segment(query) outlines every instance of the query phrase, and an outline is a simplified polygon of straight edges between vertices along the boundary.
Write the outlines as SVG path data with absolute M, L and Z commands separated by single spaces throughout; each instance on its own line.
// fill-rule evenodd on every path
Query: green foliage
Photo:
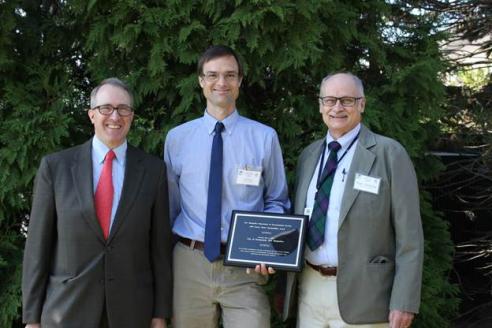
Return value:
M 474 69 L 464 70 L 458 71 L 457 75 L 459 80 L 461 80 L 464 86 L 476 92 L 479 91 L 491 81 L 490 77 L 492 72 L 487 68 L 476 68 Z
M 424 225 L 425 247 L 425 252 L 423 278 L 425 286 L 422 290 L 422 305 L 414 327 L 436 328 L 449 327 L 449 319 L 454 317 L 458 308 L 459 303 L 457 299 L 458 291 L 457 286 L 449 284 L 443 277 L 447 276 L 451 269 L 453 245 L 450 240 L 450 236 L 447 230 L 447 223 L 441 219 L 432 209 L 430 205 L 430 194 L 426 192 L 421 192 L 421 212 Z
M 21 304 L 21 292 L 19 287 L 19 283 L 21 276 L 21 269 L 22 253 L 17 246 L 21 244 L 22 236 L 14 230 L 2 229 L 2 233 L 6 230 L 6 234 L 2 234 L 2 239 L 0 241 L 0 297 L 0 301 L 2 305 L 0 308 L 0 327 L 7 327 L 11 326 L 12 322 L 17 318 Z
M 422 181 L 433 178 L 441 166 L 437 161 L 425 155 L 427 147 L 439 134 L 438 122 L 444 98 L 443 86 L 437 78 L 442 69 L 437 43 L 442 35 L 431 33 L 436 21 L 433 15 L 415 15 L 399 2 L 376 0 L 357 1 L 353 0 L 233 1 L 126 0 L 116 1 L 32 1 L 12 0 L 0 2 L 0 165 L 0 303 L 0 326 L 6 326 L 18 315 L 20 266 L 23 241 L 22 229 L 29 215 L 32 183 L 36 168 L 42 155 L 87 140 L 92 131 L 86 115 L 90 88 L 103 78 L 114 76 L 127 80 L 135 91 L 137 114 L 130 135 L 130 141 L 157 155 L 162 155 L 162 144 L 167 131 L 178 124 L 203 114 L 204 102 L 197 82 L 196 63 L 199 56 L 210 44 L 225 44 L 237 49 L 246 70 L 237 107 L 242 114 L 273 126 L 279 134 L 289 179 L 291 183 L 297 157 L 304 146 L 327 132 L 319 116 L 317 98 L 320 80 L 331 71 L 350 70 L 365 80 L 368 103 L 364 120 L 373 130 L 397 139 L 406 147 L 414 161 Z M 454 289 L 447 281 L 452 249 L 445 225 L 431 210 L 429 197 L 423 193 L 422 200 L 426 247 L 422 313 L 417 325 L 428 327 L 446 326 L 455 308 Z M 284 326 L 276 319 L 274 327 Z

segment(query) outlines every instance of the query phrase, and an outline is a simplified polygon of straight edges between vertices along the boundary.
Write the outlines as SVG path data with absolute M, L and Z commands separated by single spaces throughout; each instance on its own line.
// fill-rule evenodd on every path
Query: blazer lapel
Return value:
M 367 129 L 364 125 L 361 125 L 359 140 L 357 144 L 350 168 L 344 193 L 342 199 L 339 221 L 339 228 L 340 228 L 360 191 L 353 188 L 356 173 L 360 173 L 366 175 L 368 174 L 375 160 L 375 156 L 369 149 L 376 144 L 373 133 Z
M 295 212 L 298 214 L 304 214 L 304 208 L 306 203 L 306 199 L 308 188 L 319 160 L 322 149 L 323 144 L 326 139 L 321 139 L 312 144 L 312 151 L 308 154 L 303 162 L 299 163 L 300 167 L 297 186 L 296 191 Z
M 108 243 L 110 243 L 124 222 L 127 214 L 136 199 L 139 192 L 145 171 L 145 168 L 140 163 L 143 158 L 136 148 L 128 144 L 126 159 L 125 175 L 122 189 L 122 193 L 108 239 Z
M 83 144 L 79 152 L 74 157 L 71 170 L 72 174 L 72 179 L 79 202 L 82 214 L 87 223 L 103 244 L 105 243 L 102 230 L 97 219 L 94 204 L 93 179 L 92 156 L 92 139 L 91 139 Z

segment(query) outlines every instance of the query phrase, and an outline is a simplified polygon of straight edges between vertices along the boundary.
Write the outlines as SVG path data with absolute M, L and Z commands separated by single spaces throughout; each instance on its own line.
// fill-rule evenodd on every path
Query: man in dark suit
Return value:
M 421 224 L 417 181 L 413 166 L 404 148 L 396 141 L 374 133 L 361 124 L 362 116 L 365 106 L 364 90 L 360 79 L 346 72 L 327 76 L 322 82 L 320 93 L 320 112 L 328 131 L 326 137 L 311 144 L 302 153 L 298 162 L 295 192 L 295 213 L 310 215 L 306 252 L 306 265 L 299 278 L 299 299 L 298 326 L 311 328 L 322 327 L 379 327 L 408 328 L 419 308 L 423 255 L 423 236 Z M 284 318 L 286 318 L 294 296 L 296 275 L 288 274 L 286 301 L 284 305 Z
M 29 328 L 40 327 L 78 327 L 83 328 L 120 327 L 166 327 L 165 318 L 171 315 L 172 286 L 171 267 L 171 238 L 168 210 L 167 182 L 165 166 L 160 159 L 149 155 L 127 144 L 126 137 L 133 119 L 133 97 L 127 86 L 115 77 L 101 82 L 91 93 L 91 109 L 87 112 L 96 132 L 92 139 L 81 145 L 43 157 L 36 178 L 28 234 L 24 255 L 22 287 L 23 297 L 23 320 Z

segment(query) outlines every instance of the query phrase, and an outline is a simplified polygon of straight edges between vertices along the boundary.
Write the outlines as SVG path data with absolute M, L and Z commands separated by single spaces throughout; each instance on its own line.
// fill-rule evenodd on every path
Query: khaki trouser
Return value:
M 347 328 L 351 327 L 358 328 L 385 328 L 390 327 L 388 323 L 360 325 L 353 325 L 345 323 L 342 319 L 339 310 L 337 296 L 336 277 L 332 276 L 323 276 L 318 272 L 312 269 L 310 266 L 306 265 L 300 277 L 299 284 L 299 308 L 297 326 L 299 328 Z
M 245 268 L 223 266 L 222 258 L 210 264 L 201 250 L 194 250 L 179 242 L 174 247 L 173 260 L 174 280 L 173 313 L 174 320 L 173 327 L 178 328 L 214 328 L 218 326 L 219 317 L 222 317 L 223 327 L 230 328 L 253 327 L 257 328 L 270 327 L 270 306 L 264 291 L 260 285 L 266 283 L 266 278 L 256 273 L 246 274 Z

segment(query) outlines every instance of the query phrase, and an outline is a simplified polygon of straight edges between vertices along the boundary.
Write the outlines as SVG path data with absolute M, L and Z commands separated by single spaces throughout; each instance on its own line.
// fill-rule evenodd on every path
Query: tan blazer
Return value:
M 340 212 L 338 236 L 338 268 L 337 281 L 338 303 L 343 320 L 351 324 L 362 324 L 388 321 L 389 311 L 393 309 L 417 313 L 419 309 L 423 258 L 423 235 L 421 223 L 417 181 L 413 166 L 404 148 L 397 142 L 389 138 L 375 134 L 362 125 L 357 145 L 348 175 Z M 320 157 L 321 146 L 325 139 L 321 139 L 311 144 L 304 150 L 299 158 L 296 175 L 295 198 L 295 212 L 303 215 L 308 187 Z M 378 195 L 353 189 L 356 173 L 380 178 L 381 182 Z M 284 320 L 289 315 L 296 292 L 296 277 L 294 273 L 289 273 L 287 279 L 286 297 L 284 305 Z
M 149 327 L 152 317 L 170 317 L 172 294 L 171 259 L 171 235 L 168 214 L 168 202 L 166 172 L 163 161 L 128 145 L 124 183 L 121 197 L 108 240 L 105 241 L 95 213 L 93 197 L 93 178 L 91 153 L 91 140 L 83 144 L 45 157 L 42 161 L 36 177 L 28 234 L 24 255 L 22 284 L 23 300 L 23 322 L 41 322 L 42 327 L 67 327 L 76 328 L 99 327 L 102 312 L 105 305 L 111 327 Z

